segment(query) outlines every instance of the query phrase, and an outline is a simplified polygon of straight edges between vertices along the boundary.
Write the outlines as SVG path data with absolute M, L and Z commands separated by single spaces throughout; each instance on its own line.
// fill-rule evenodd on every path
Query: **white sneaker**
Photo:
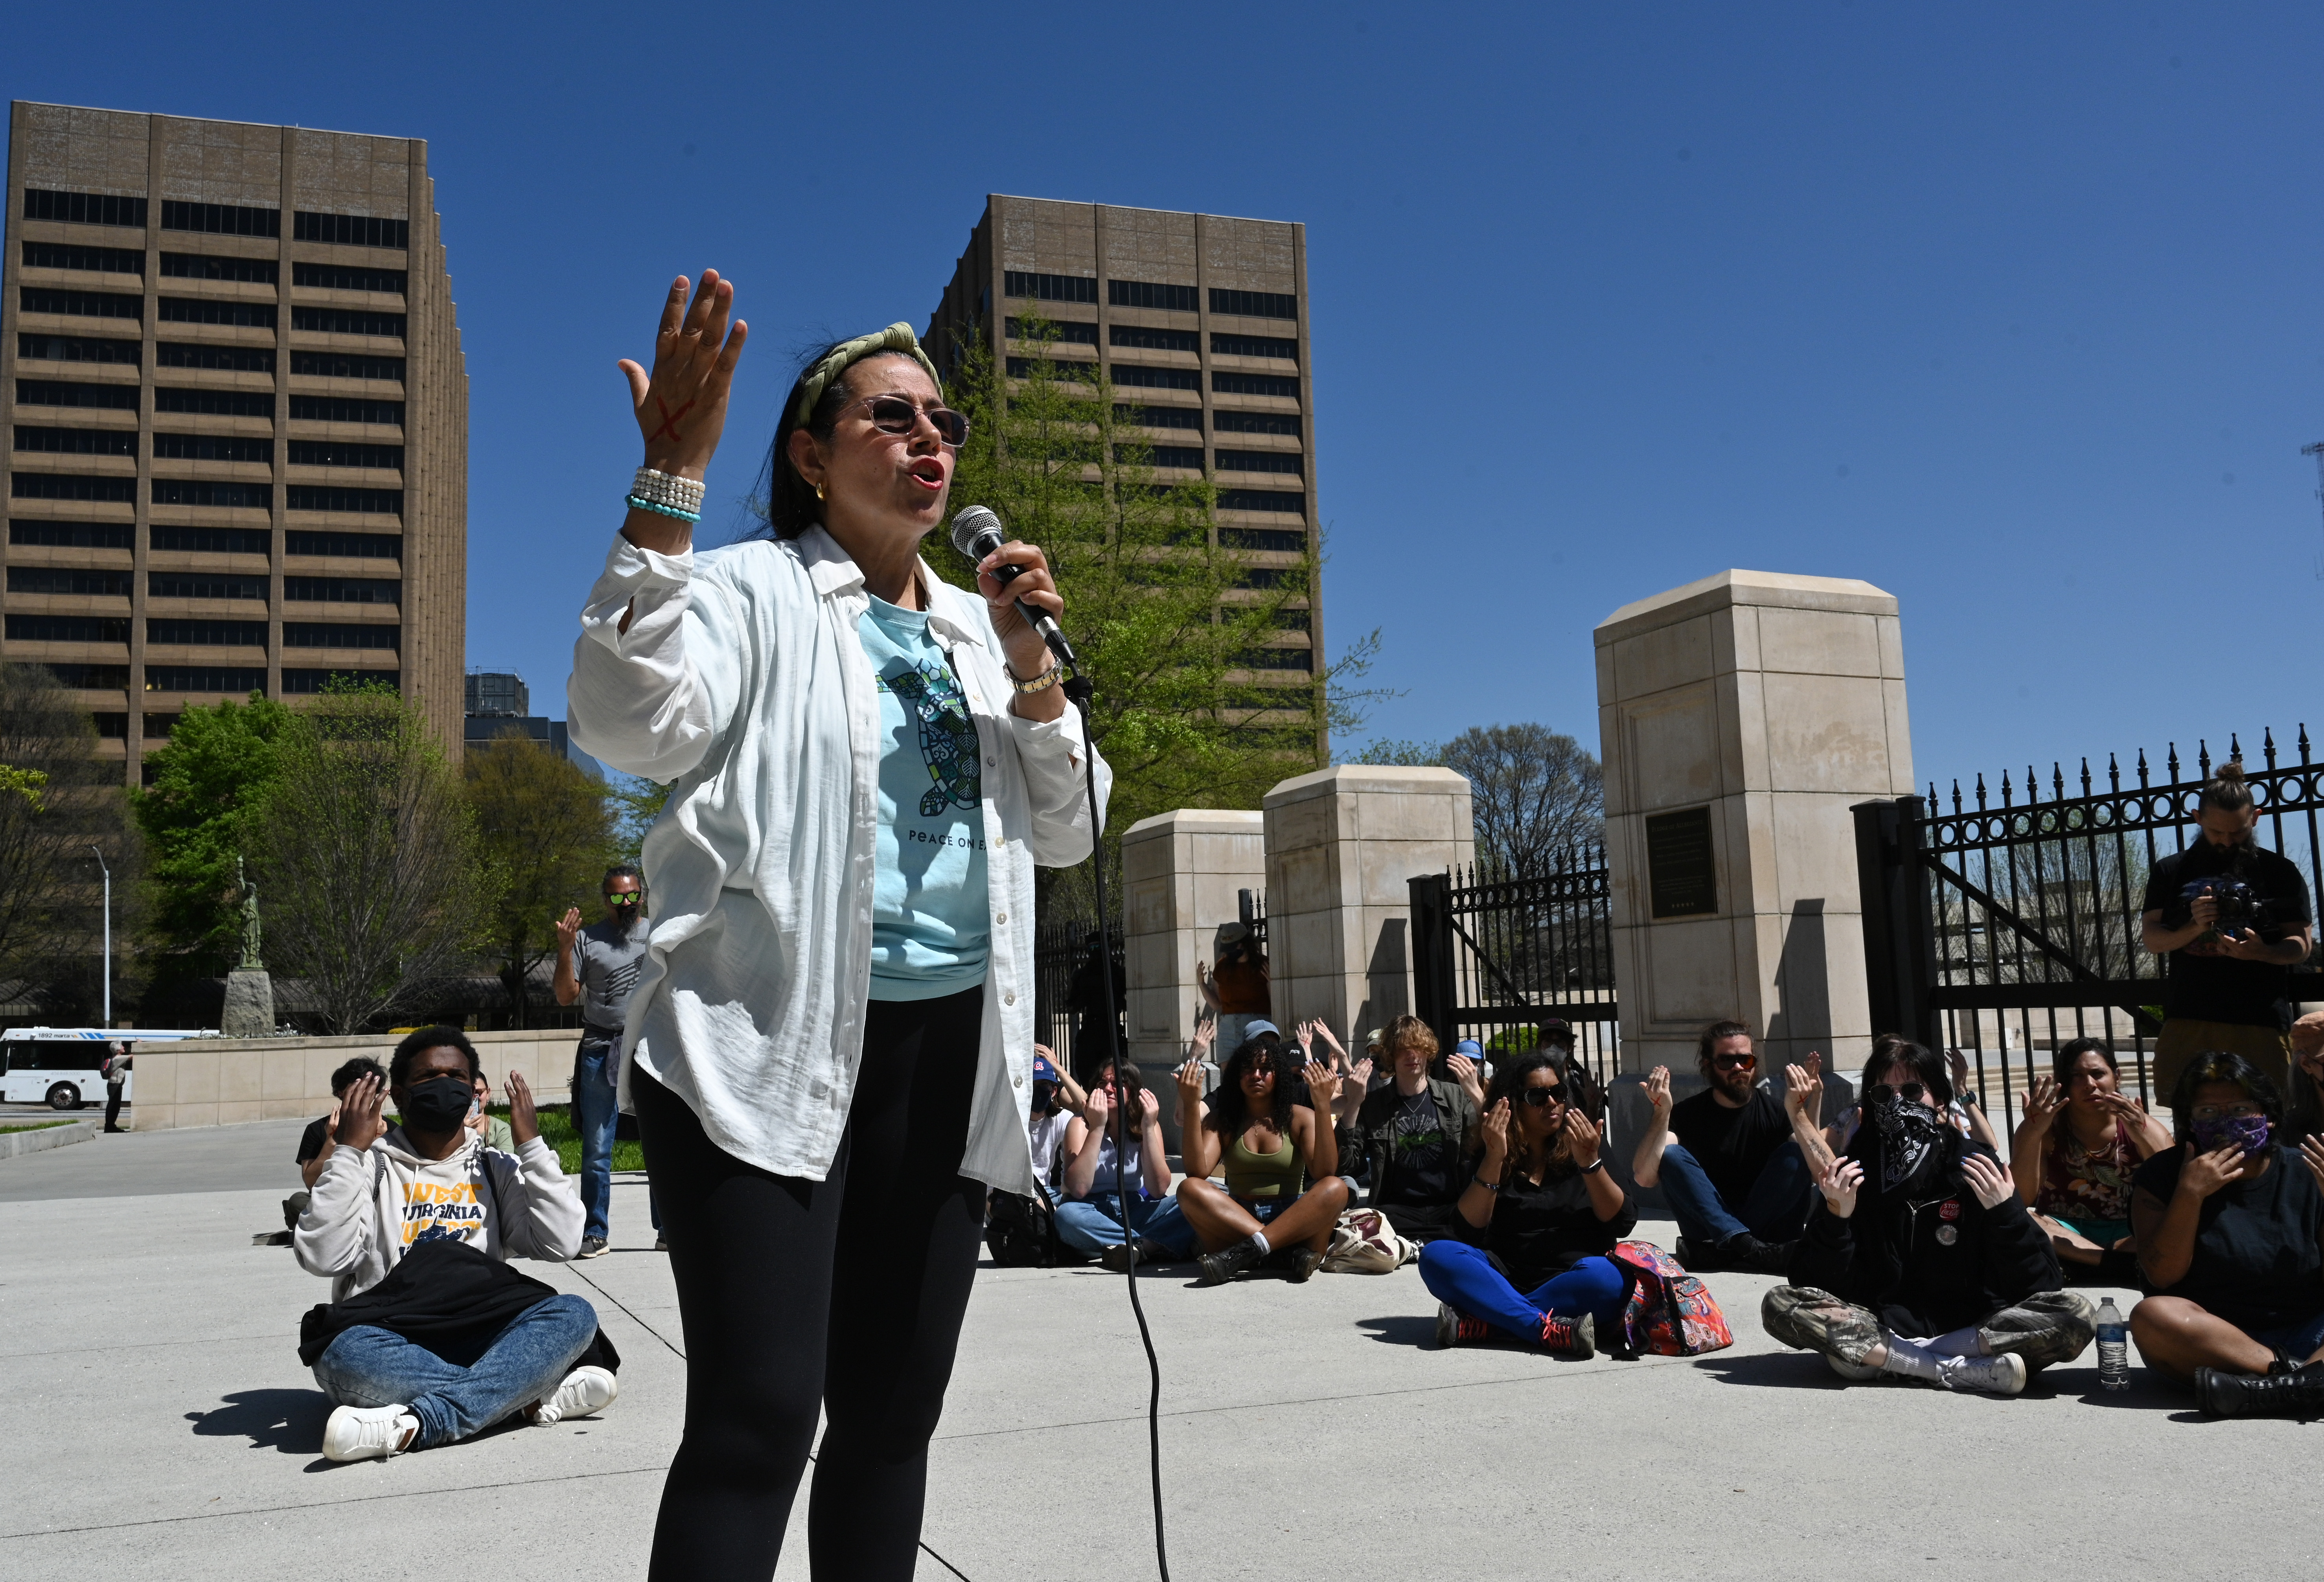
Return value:
M 419 1421 L 407 1406 L 398 1404 L 372 1408 L 340 1405 L 327 1420 L 323 1438 L 323 1455 L 334 1462 L 348 1462 L 372 1458 L 384 1459 L 409 1448 L 419 1429 Z
M 585 1366 L 572 1370 L 551 1397 L 540 1403 L 534 1419 L 536 1425 L 548 1425 L 567 1419 L 591 1416 L 612 1403 L 619 1393 L 616 1375 L 599 1366 Z
M 2024 1389 L 2029 1373 L 2021 1357 L 2012 1352 L 1990 1357 L 1949 1357 L 1940 1364 L 1939 1381 L 1945 1388 L 1956 1391 L 1976 1391 L 2006 1396 L 2017 1395 Z

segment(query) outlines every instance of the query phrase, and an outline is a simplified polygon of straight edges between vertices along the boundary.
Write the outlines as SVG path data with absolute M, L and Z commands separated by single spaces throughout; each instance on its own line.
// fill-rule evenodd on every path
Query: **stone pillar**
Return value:
M 1178 1064 L 1190 1037 L 1198 998 L 1194 966 L 1212 960 L 1216 927 L 1238 918 L 1238 889 L 1262 889 L 1266 881 L 1262 814 L 1255 811 L 1180 809 L 1139 821 L 1124 834 L 1121 843 L 1125 906 L 1125 964 L 1129 1055 L 1168 1098 L 1162 1074 Z
M 1828 1069 L 1856 1070 L 1871 1038 L 1850 804 L 1914 790 L 1897 600 L 1863 581 L 1730 570 L 1619 609 L 1595 629 L 1596 658 L 1624 1069 L 1634 1073 L 1661 1063 L 1692 1081 L 1699 1031 L 1713 1019 L 1738 1018 L 1761 1035 L 1763 1073 L 1821 1049 Z
M 1286 1035 L 1297 1021 L 1319 1017 L 1360 1056 L 1365 1032 L 1411 1008 L 1408 878 L 1474 861 L 1470 783 L 1445 768 L 1343 765 L 1285 780 L 1264 797 L 1268 933 L 1273 1007 Z

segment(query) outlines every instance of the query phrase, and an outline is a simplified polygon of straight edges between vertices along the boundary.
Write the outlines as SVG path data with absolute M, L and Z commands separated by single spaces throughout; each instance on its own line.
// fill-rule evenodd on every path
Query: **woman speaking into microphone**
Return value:
M 1027 1121 L 1034 1030 L 1034 865 L 1068 866 L 1093 848 L 1083 735 L 1050 657 L 1013 602 L 1055 616 L 1063 605 L 1040 549 L 1008 542 L 980 563 L 973 595 L 937 579 L 918 547 L 943 521 L 965 419 L 945 406 L 935 368 L 904 324 L 835 345 L 807 364 L 785 401 L 771 455 L 770 536 L 696 555 L 690 545 L 747 326 L 732 322 L 733 285 L 706 270 L 690 303 L 682 276 L 664 303 L 651 370 L 622 362 L 645 446 L 622 525 L 583 612 L 568 702 L 574 741 L 615 768 L 675 785 L 642 851 L 659 911 L 627 1018 L 621 1080 L 662 1214 L 683 1320 L 689 1380 L 682 1440 L 663 1488 L 650 1576 L 676 1582 L 770 1577 L 821 1410 L 825 1421 L 807 1524 L 814 1576 L 869 1581 L 913 1574 L 927 1461 L 977 1259 L 986 1188 L 1033 1191 Z

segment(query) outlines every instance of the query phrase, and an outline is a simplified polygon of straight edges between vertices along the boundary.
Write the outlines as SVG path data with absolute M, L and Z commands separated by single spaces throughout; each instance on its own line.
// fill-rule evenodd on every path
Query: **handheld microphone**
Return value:
M 955 514 L 951 526 L 951 543 L 960 553 L 979 563 L 1006 543 L 1006 534 L 1000 518 L 984 506 L 971 506 Z M 1054 619 L 1020 598 L 1014 601 L 1016 609 L 1061 663 L 1078 668 L 1078 662 L 1068 642 Z M 992 573 L 1003 587 L 1021 573 L 1023 567 L 1003 565 Z

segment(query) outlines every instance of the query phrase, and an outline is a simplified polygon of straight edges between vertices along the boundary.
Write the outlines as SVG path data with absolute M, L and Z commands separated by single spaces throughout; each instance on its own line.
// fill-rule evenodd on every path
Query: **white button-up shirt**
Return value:
M 722 1150 L 773 1173 L 824 1180 L 851 1111 L 869 993 L 881 734 L 875 679 L 856 630 L 869 601 L 859 568 L 821 528 L 792 541 L 756 541 L 669 556 L 616 539 L 584 610 L 568 692 L 569 731 L 575 744 L 621 771 L 676 784 L 642 850 L 654 902 L 650 944 L 629 1006 L 621 1078 L 624 1107 L 632 1061 L 683 1099 Z M 1034 867 L 1081 861 L 1093 847 L 1078 712 L 1040 723 L 1010 713 L 1013 694 L 982 598 L 941 582 L 922 562 L 930 634 L 948 651 L 980 738 L 991 949 L 963 1174 L 1004 1191 L 1032 1191 L 1028 1120 L 1034 1007 Z M 1094 765 L 1101 809 L 1111 778 L 1102 758 Z

